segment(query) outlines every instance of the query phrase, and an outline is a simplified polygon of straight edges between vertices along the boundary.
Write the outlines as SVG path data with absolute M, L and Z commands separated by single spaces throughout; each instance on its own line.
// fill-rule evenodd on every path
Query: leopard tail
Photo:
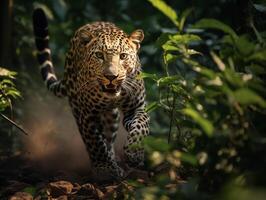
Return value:
M 56 96 L 61 97 L 66 96 L 66 90 L 63 81 L 58 80 L 55 74 L 53 65 L 51 57 L 51 51 L 49 47 L 49 39 L 48 28 L 48 24 L 46 16 L 44 12 L 41 8 L 38 8 L 34 10 L 33 17 L 33 26 L 35 38 L 35 41 L 37 49 L 37 58 L 40 65 L 40 70 L 42 78 L 49 91 L 53 92 Z

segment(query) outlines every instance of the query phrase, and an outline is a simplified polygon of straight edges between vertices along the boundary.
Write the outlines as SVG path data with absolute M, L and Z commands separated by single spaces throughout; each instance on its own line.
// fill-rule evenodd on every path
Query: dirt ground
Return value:
M 129 185 L 126 180 L 120 181 L 114 181 L 114 179 L 98 180 L 88 171 L 52 171 L 43 171 L 34 163 L 21 155 L 17 155 L 10 157 L 2 157 L 0 160 L 0 199 L 3 200 L 7 199 L 14 200 L 67 200 L 109 199 L 112 197 L 116 197 L 116 199 L 124 199 L 124 191 L 128 190 L 129 192 L 134 190 L 133 186 Z M 128 177 L 133 178 L 140 182 L 147 181 L 149 177 L 148 171 L 132 170 Z

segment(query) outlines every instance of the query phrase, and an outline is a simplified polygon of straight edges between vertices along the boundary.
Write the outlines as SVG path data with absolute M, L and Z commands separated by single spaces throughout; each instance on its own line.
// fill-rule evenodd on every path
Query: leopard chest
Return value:
M 99 93 L 83 93 L 76 96 L 74 97 L 76 98 L 69 97 L 69 101 L 71 105 L 72 106 L 76 107 L 82 110 L 96 110 L 100 112 L 101 111 L 112 109 L 118 107 L 121 103 L 121 98 L 109 98 Z
M 109 96 L 103 93 L 99 90 L 95 88 L 90 91 L 84 92 L 74 96 L 69 96 L 69 102 L 72 108 L 73 109 L 74 109 L 80 113 L 84 113 L 84 114 L 93 112 L 94 113 L 99 113 L 105 111 L 111 110 L 115 108 L 118 108 L 123 111 L 124 110 L 130 110 L 139 105 L 140 100 L 143 98 L 143 94 L 135 95 L 132 94 L 125 90 L 122 90 L 120 95 L 116 97 Z

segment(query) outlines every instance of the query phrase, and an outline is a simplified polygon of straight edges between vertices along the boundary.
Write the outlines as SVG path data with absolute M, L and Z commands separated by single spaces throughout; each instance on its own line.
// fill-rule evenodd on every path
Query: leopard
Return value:
M 58 79 L 55 72 L 51 56 L 51 50 L 49 47 L 48 21 L 44 9 L 38 8 L 33 11 L 33 27 L 37 52 L 37 59 L 40 65 L 40 70 L 42 78 L 48 90 L 58 97 L 65 97 L 67 98 L 80 133 L 82 139 L 85 145 L 94 169 L 98 172 L 106 172 L 115 177 L 125 177 L 126 173 L 126 169 L 117 161 L 114 150 L 114 142 L 116 139 L 120 120 L 127 133 L 126 141 L 123 147 L 124 155 L 124 162 L 128 167 L 137 168 L 144 165 L 144 153 L 143 142 L 145 137 L 149 135 L 149 123 L 150 119 L 145 109 L 146 105 L 145 99 L 146 97 L 144 81 L 141 76 L 142 68 L 139 57 L 140 45 L 144 38 L 144 33 L 142 29 L 137 29 L 130 34 L 128 34 L 111 22 L 104 22 L 102 21 L 90 23 L 80 27 L 74 34 L 70 41 L 69 49 L 66 54 L 63 77 Z

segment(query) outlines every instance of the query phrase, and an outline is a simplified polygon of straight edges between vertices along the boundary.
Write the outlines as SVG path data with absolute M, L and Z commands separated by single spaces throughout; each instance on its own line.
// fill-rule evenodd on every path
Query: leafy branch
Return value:
M 12 105 L 11 100 L 14 99 L 15 99 L 21 96 L 18 90 L 15 88 L 15 84 L 13 82 L 14 78 L 15 80 L 16 73 L 8 70 L 4 68 L 0 67 L 0 112 L 2 112 L 7 108 L 9 107 L 11 110 L 11 117 L 12 115 Z M 21 131 L 26 135 L 28 135 L 28 133 L 21 127 L 15 122 L 4 114 L 0 113 L 1 117 L 12 125 L 19 129 Z

